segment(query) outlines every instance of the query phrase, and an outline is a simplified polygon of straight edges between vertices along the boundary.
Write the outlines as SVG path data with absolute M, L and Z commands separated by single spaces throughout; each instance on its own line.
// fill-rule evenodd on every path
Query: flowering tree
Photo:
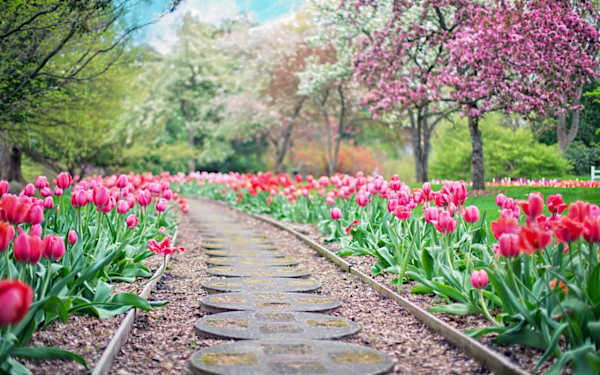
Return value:
M 457 103 L 468 117 L 473 149 L 472 158 L 472 176 L 474 189 L 484 189 L 483 146 L 477 120 L 489 111 L 498 110 L 522 113 L 555 111 L 560 112 L 569 107 L 570 99 L 577 95 L 577 88 L 592 75 L 595 64 L 593 57 L 598 47 L 596 30 L 587 20 L 596 16 L 589 2 L 578 1 L 576 6 L 566 0 L 551 2 L 527 0 L 506 1 L 492 0 L 484 2 L 469 0 L 417 0 L 405 1 L 391 0 L 392 13 L 385 27 L 364 39 L 362 49 L 355 58 L 355 76 L 372 89 L 366 99 L 374 113 L 399 108 L 411 109 L 411 121 L 416 122 L 416 128 L 426 132 L 431 131 L 430 115 L 444 108 L 440 103 Z M 341 7 L 352 7 L 356 13 L 377 9 L 381 2 L 370 0 L 357 0 L 351 3 L 342 0 Z M 424 143 L 421 152 L 428 156 L 428 143 Z

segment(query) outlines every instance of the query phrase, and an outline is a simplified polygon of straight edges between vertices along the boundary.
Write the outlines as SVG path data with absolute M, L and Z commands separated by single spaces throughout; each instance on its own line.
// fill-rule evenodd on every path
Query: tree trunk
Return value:
M 2 141 L 0 144 L 0 179 L 11 181 L 16 181 L 23 184 L 25 182 L 22 176 L 21 168 L 22 156 L 22 152 L 17 145 Z
M 579 125 L 581 111 L 578 109 L 573 111 L 570 128 L 568 130 L 566 125 L 567 121 L 567 112 L 562 113 L 558 115 L 557 122 L 557 141 L 559 145 L 560 150 L 565 153 L 570 144 L 573 142 L 577 134 Z M 583 86 L 577 87 L 577 90 L 574 105 L 576 106 L 580 105 L 583 90 Z
M 422 183 L 428 181 L 428 152 L 424 148 L 424 130 L 427 126 L 427 117 L 423 115 L 422 109 L 418 109 L 417 112 L 416 119 L 414 112 L 410 111 L 409 115 L 411 122 L 411 140 L 415 162 L 416 181 Z
M 471 136 L 472 150 L 471 160 L 472 166 L 472 186 L 473 190 L 484 190 L 485 187 L 483 143 L 481 131 L 478 126 L 478 117 L 468 116 L 469 131 Z
M 283 169 L 283 162 L 287 153 L 293 142 L 292 137 L 293 129 L 295 125 L 296 120 L 300 114 L 301 110 L 306 99 L 306 97 L 301 97 L 295 108 L 288 125 L 287 126 L 284 131 L 283 140 L 280 146 L 276 149 L 275 173 L 281 173 Z
M 338 87 L 338 92 L 340 99 L 340 110 L 338 122 L 338 135 L 335 144 L 333 159 L 333 166 L 334 172 L 338 161 L 341 143 L 345 134 L 345 129 L 346 107 L 345 98 L 342 83 Z M 333 175 L 333 172 L 330 172 L 330 176 Z

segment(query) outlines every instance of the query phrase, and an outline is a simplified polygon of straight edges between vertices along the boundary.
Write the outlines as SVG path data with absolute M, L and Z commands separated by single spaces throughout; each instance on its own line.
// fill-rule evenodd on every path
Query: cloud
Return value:
M 217 24 L 223 20 L 229 18 L 233 18 L 241 12 L 236 0 L 187 0 L 182 3 L 175 12 L 166 15 L 158 22 L 152 26 L 149 32 L 147 43 L 161 53 L 168 53 L 177 40 L 176 32 L 177 28 L 181 25 L 184 15 L 189 12 L 198 21 L 206 23 Z

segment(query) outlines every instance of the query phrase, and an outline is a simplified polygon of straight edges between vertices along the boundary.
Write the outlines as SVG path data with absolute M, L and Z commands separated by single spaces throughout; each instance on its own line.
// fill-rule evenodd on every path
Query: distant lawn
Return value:
M 547 195 L 555 194 L 561 194 L 566 204 L 579 200 L 585 201 L 600 205 L 600 189 L 590 188 L 552 188 L 546 187 L 542 188 L 536 187 L 527 187 L 519 186 L 517 187 L 499 187 L 489 188 L 489 190 L 501 190 L 503 194 L 514 199 L 522 200 L 526 200 L 529 193 L 534 192 L 539 192 L 543 194 L 546 202 Z M 466 203 L 468 205 L 475 205 L 480 209 L 481 213 L 485 212 L 488 222 L 495 220 L 499 217 L 499 211 L 495 201 L 496 194 L 477 197 L 468 197 Z M 546 209 L 545 214 L 549 214 Z

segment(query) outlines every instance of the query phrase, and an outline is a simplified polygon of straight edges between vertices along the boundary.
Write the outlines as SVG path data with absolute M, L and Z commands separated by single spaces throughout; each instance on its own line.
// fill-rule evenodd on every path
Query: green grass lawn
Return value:
M 542 188 L 536 187 L 528 187 L 518 186 L 516 187 L 500 187 L 488 188 L 491 190 L 501 190 L 503 194 L 514 199 L 526 200 L 529 193 L 534 192 L 539 192 L 543 194 L 546 201 L 547 196 L 553 194 L 561 194 L 566 204 L 579 200 L 585 201 L 600 205 L 600 189 L 590 188 L 552 188 L 546 187 Z M 495 201 L 496 194 L 492 194 L 484 196 L 467 198 L 466 205 L 475 205 L 480 209 L 481 215 L 485 212 L 488 222 L 495 220 L 499 217 L 499 211 Z M 544 214 L 548 214 L 547 209 Z

